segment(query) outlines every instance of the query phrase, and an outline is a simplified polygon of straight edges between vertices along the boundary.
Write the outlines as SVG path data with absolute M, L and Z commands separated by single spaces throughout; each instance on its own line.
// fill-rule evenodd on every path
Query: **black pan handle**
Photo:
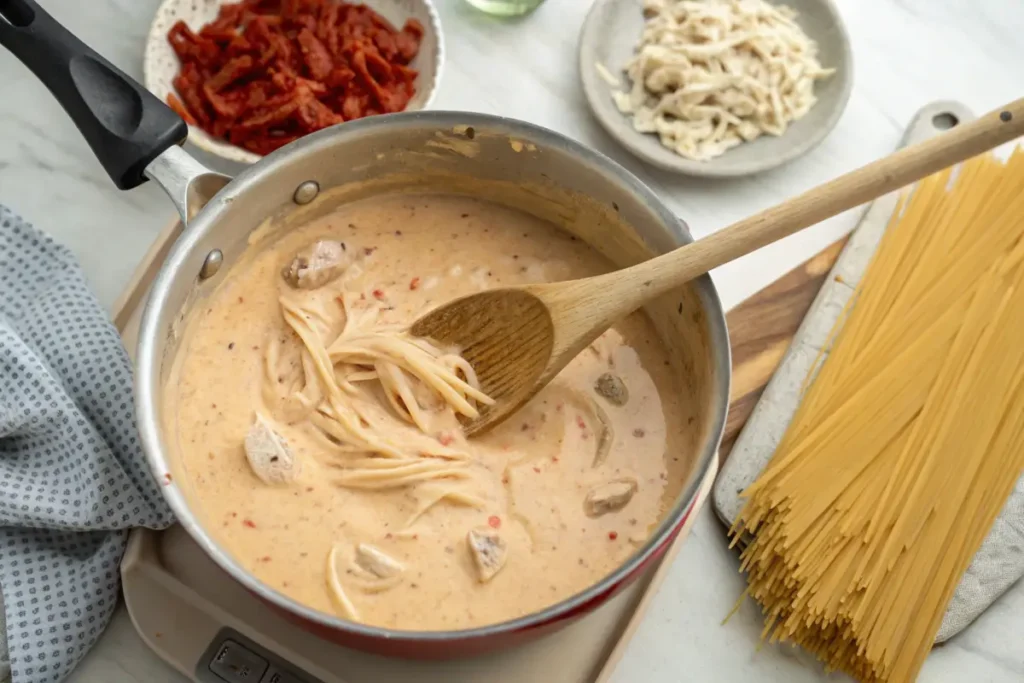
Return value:
M 187 125 L 175 112 L 149 92 L 75 37 L 32 0 L 0 0 L 0 44 L 7 48 L 43 82 L 70 116 L 117 187 L 128 190 L 145 182 L 144 169 L 165 150 L 184 141 L 187 136 Z

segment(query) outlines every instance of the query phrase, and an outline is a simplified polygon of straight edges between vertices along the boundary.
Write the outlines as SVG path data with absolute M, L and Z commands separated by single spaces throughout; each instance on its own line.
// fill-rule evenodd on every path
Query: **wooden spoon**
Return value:
M 467 434 L 477 433 L 504 420 L 548 383 L 582 350 L 610 326 L 655 297 L 680 286 L 714 268 L 810 226 L 1024 135 L 1024 98 L 1001 109 L 867 165 L 697 241 L 631 267 L 598 276 L 563 282 L 496 289 L 456 299 L 427 313 L 410 327 L 413 334 L 458 348 L 477 373 L 482 390 L 496 402 L 482 408 L 479 417 L 466 423 Z

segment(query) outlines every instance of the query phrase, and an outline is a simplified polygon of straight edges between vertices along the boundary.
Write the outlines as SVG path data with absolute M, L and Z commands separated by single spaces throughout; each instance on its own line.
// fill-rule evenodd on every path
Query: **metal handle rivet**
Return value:
M 293 196 L 293 200 L 296 204 L 303 205 L 310 203 L 318 194 L 320 190 L 319 184 L 314 181 L 307 181 L 300 184 L 295 191 Z
M 215 275 L 219 270 L 223 264 L 223 253 L 218 249 L 213 249 L 208 255 L 204 261 L 199 274 L 201 280 L 206 280 Z

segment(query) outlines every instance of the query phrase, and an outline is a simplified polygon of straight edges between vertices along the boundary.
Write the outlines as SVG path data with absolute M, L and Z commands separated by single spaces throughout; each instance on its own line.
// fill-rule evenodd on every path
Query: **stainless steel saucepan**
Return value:
M 309 220 L 353 199 L 398 191 L 462 193 L 484 198 L 538 215 L 590 244 L 621 267 L 691 241 L 686 228 L 645 185 L 613 161 L 556 133 L 520 121 L 472 113 L 426 112 L 381 116 L 345 123 L 303 138 L 271 154 L 233 179 L 205 168 L 180 148 L 187 135 L 187 125 L 169 108 L 74 37 L 31 0 L 0 0 L 0 41 L 40 78 L 69 114 L 118 188 L 130 189 L 152 179 L 165 189 L 186 226 L 155 280 L 142 320 L 137 353 L 136 408 L 142 443 L 155 479 L 178 470 L 164 435 L 163 388 L 187 313 L 222 281 L 259 226 L 263 235 Z M 729 393 L 730 355 L 723 311 L 710 278 L 704 276 L 646 308 L 671 356 L 671 367 L 694 407 L 685 457 L 693 464 L 658 527 L 625 563 L 582 592 L 541 611 L 496 625 L 448 632 L 401 631 L 358 624 L 308 608 L 262 583 L 221 547 L 200 518 L 184 477 L 175 477 L 161 490 L 184 528 L 226 572 L 280 612 L 331 641 L 384 654 L 430 658 L 463 656 L 507 646 L 557 629 L 607 601 L 654 562 L 676 536 L 694 504 L 701 479 L 711 465 L 725 421 Z

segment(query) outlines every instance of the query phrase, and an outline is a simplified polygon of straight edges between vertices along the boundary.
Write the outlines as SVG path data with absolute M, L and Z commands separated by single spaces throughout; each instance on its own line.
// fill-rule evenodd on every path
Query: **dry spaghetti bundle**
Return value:
M 1005 164 L 989 154 L 926 179 L 901 200 L 874 258 L 835 330 L 827 359 L 819 358 L 816 378 L 805 389 L 801 405 L 768 466 L 743 495 L 748 499 L 731 533 L 734 543 L 745 533 L 752 540 L 741 556 L 751 595 L 759 602 L 767 620 L 763 636 L 797 643 L 815 653 L 831 669 L 842 669 L 862 681 L 913 681 L 931 647 L 950 598 L 1024 468 L 1024 154 L 1018 149 Z

